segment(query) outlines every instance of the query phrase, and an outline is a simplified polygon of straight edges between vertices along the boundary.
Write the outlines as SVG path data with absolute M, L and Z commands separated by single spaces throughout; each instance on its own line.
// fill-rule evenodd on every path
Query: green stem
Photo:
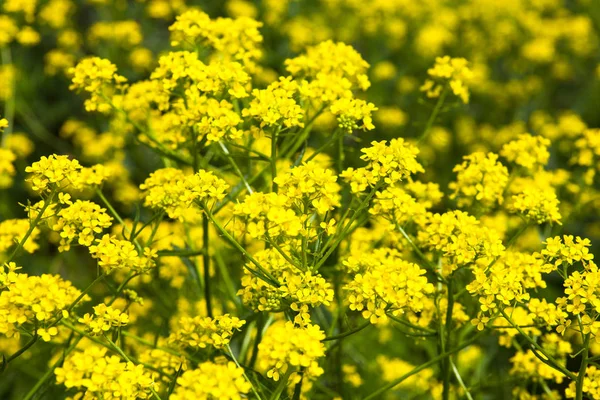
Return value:
M 130 231 L 125 224 L 124 220 L 122 218 L 114 208 L 112 205 L 104 195 L 102 191 L 98 188 L 96 191 L 96 193 L 111 213 L 116 220 L 122 225 L 126 233 L 132 237 Z M 143 250 L 137 239 L 134 239 L 133 242 L 137 249 L 140 254 L 142 254 Z
M 252 262 L 258 269 L 262 273 L 255 275 L 258 277 L 273 286 L 279 287 L 280 283 L 266 270 L 262 267 L 260 263 L 251 255 L 228 233 L 216 220 L 208 208 L 204 203 L 200 203 L 201 207 L 214 225 L 227 241 L 232 245 Z M 254 273 L 257 271 L 250 270 Z
M 463 389 L 468 400 L 473 400 L 473 398 L 463 380 L 456 366 L 452 361 L 450 358 L 450 364 L 456 378 L 456 379 L 461 387 Z
M 252 391 L 258 400 L 262 400 L 261 397 L 255 388 L 251 380 L 249 379 L 244 370 L 240 365 L 233 353 L 228 343 L 227 345 L 227 349 L 230 355 L 237 367 L 241 369 L 243 371 L 242 373 L 247 382 L 251 385 L 251 387 Z
M 236 173 L 242 181 L 248 192 L 250 194 L 254 193 L 254 192 L 244 175 L 235 161 L 231 155 L 230 151 L 229 150 L 223 142 L 219 141 L 219 144 L 228 161 L 233 168 Z
M 211 301 L 210 278 L 210 265 L 209 242 L 209 220 L 208 216 L 205 212 L 202 219 L 203 225 L 203 263 L 204 285 L 204 295 L 206 304 L 207 316 L 211 318 L 213 315 Z
M 383 386 L 382 387 L 363 399 L 364 400 L 368 400 L 373 399 L 392 389 L 401 383 L 405 380 L 417 373 L 437 363 L 446 357 L 459 351 L 473 343 L 484 333 L 480 332 L 471 339 L 463 343 L 457 347 L 449 351 L 443 353 L 433 358 L 427 362 L 415 368 L 409 372 L 405 374 L 399 378 Z
M 576 381 L 576 393 L 575 400 L 583 400 L 583 390 L 584 380 L 586 373 L 588 362 L 590 335 L 591 334 L 587 334 L 584 341 L 583 346 L 582 358 L 579 370 Z
M 80 294 L 69 306 L 66 311 L 70 314 L 71 312 L 79 302 L 80 301 L 88 294 L 95 285 L 106 277 L 106 273 L 102 273 L 93 280 Z
M 158 253 L 157 253 L 159 257 L 190 257 L 199 256 L 204 254 L 204 249 L 188 249 L 184 250 L 166 250 L 158 251 Z
M 51 205 L 53 200 L 56 193 L 54 189 L 50 194 L 48 198 L 44 200 L 44 205 L 30 224 L 28 229 L 24 236 L 18 244 L 5 262 L 8 263 L 12 261 L 16 257 L 27 241 L 37 226 L 47 208 Z
M 437 335 L 437 333 L 435 330 L 429 329 L 428 328 L 414 325 L 395 316 L 388 314 L 387 315 L 388 317 L 394 321 L 415 330 L 419 330 L 425 333 L 432 335 Z
M 425 140 L 429 133 L 442 107 L 448 92 L 447 86 L 442 91 L 435 106 L 433 111 L 428 120 L 425 128 L 418 140 L 418 144 Z
M 7 88 L 11 92 L 11 96 L 5 101 L 4 117 L 8 120 L 9 124 L 5 130 L 2 136 L 2 146 L 4 146 L 6 138 L 11 134 L 13 130 L 15 109 L 15 85 L 14 79 L 7 83 L 12 87 Z M 9 46 L 3 46 L 0 53 L 2 61 L 2 65 L 10 67 L 12 64 L 12 56 L 11 51 Z
M 323 342 L 327 341 L 331 341 L 341 339 L 347 337 L 364 329 L 371 325 L 372 324 L 368 321 L 363 324 L 357 327 L 343 333 L 336 335 L 327 337 L 321 341 L 323 341 Z
M 186 358 L 187 356 L 180 353 L 173 349 L 168 348 L 159 346 L 155 346 L 155 344 L 149 341 L 126 331 L 122 331 L 122 335 L 126 337 L 130 338 L 140 343 L 155 349 L 157 349 L 173 355 L 178 357 L 182 357 Z
M 270 161 L 271 171 L 272 185 L 271 189 L 273 192 L 277 192 L 277 184 L 275 183 L 275 179 L 277 176 L 277 165 L 276 167 L 277 159 L 277 141 L 279 132 L 281 128 L 279 126 L 274 132 L 271 139 L 271 156 Z
M 436 269 L 418 247 L 403 228 L 398 224 L 396 223 L 395 225 L 402 235 L 422 261 L 423 261 L 428 269 L 433 272 L 436 272 Z M 440 274 L 440 278 L 444 279 L 442 278 Z
M 363 200 L 350 219 L 336 234 L 337 237 L 330 246 L 331 239 L 328 240 L 323 247 L 322 254 L 319 258 L 320 258 L 313 268 L 314 270 L 318 270 L 323 265 L 345 237 L 351 227 L 352 223 L 356 220 L 358 215 L 367 207 L 371 199 L 375 194 L 381 185 L 379 182 Z M 349 210 L 348 209 L 344 216 L 340 221 L 340 227 L 343 224 Z
M 452 317 L 454 301 L 453 292 L 453 282 L 452 275 L 449 275 L 447 282 L 447 304 L 445 328 L 446 337 L 445 340 L 445 348 L 449 350 L 452 346 Z M 450 395 L 450 386 L 451 364 L 451 356 L 449 355 L 443 360 L 443 371 L 444 375 L 443 380 L 443 394 L 442 396 L 443 400 L 448 400 Z
M 67 355 L 71 353 L 76 347 L 80 341 L 84 336 L 79 336 L 71 346 L 66 349 L 61 356 L 44 374 L 36 383 L 25 396 L 22 400 L 30 400 L 40 389 L 44 384 L 44 383 L 50 379 L 54 371 L 57 367 L 63 363 Z
M 551 366 L 573 380 L 577 380 L 577 376 L 568 370 L 564 367 L 555 359 L 550 355 L 536 342 L 528 335 L 516 324 L 512 320 L 506 313 L 503 309 L 499 309 L 502 315 L 511 325 L 513 327 L 536 349 L 544 356 L 545 356 L 549 363 L 548 365 Z
M 248 361 L 249 368 L 254 368 L 257 359 L 259 348 L 260 343 L 262 340 L 262 334 L 265 327 L 265 323 L 263 314 L 261 312 L 258 316 L 256 324 L 257 331 L 255 339 L 253 344 L 253 348 L 251 356 L 249 362 Z
M 281 396 L 287 386 L 287 384 L 289 377 L 292 373 L 292 367 L 288 364 L 288 369 L 285 374 L 281 379 L 276 389 L 273 393 L 270 398 L 270 400 L 278 400 Z
M 17 358 L 30 348 L 38 341 L 39 337 L 37 333 L 37 328 L 36 331 L 32 337 L 29 342 L 28 342 L 22 347 L 14 353 L 7 359 L 4 359 L 2 365 L 0 369 L 0 371 L 3 371 L 10 362 Z

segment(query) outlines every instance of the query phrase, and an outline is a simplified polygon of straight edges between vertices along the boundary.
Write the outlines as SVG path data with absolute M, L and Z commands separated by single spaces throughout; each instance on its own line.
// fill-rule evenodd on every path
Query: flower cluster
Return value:
M 451 58 L 447 56 L 436 58 L 435 65 L 427 71 L 429 76 L 421 88 L 430 98 L 435 98 L 440 97 L 441 93 L 449 87 L 453 94 L 460 98 L 463 103 L 468 103 L 470 95 L 469 88 L 469 83 L 473 76 L 473 71 L 469 68 L 467 60 L 463 58 Z
M 417 236 L 418 241 L 425 248 L 442 252 L 447 261 L 443 265 L 443 272 L 447 274 L 462 266 L 470 265 L 475 262 L 489 263 L 498 257 L 504 254 L 504 247 L 497 231 L 481 225 L 480 221 L 474 217 L 462 211 L 451 211 L 443 214 L 430 214 L 423 225 Z
M 362 149 L 363 154 L 360 158 L 368 163 L 366 167 L 361 167 L 356 169 L 350 168 L 342 172 L 340 176 L 349 182 L 353 193 L 363 192 L 366 188 L 375 186 L 382 180 L 389 185 L 400 181 L 407 178 L 412 174 L 424 171 L 423 167 L 417 162 L 416 157 L 419 152 L 416 147 L 400 139 L 392 139 L 388 145 L 386 141 L 376 142 L 372 142 L 372 147 Z
M 118 309 L 112 307 L 105 304 L 100 304 L 94 307 L 94 315 L 87 313 L 78 321 L 86 326 L 86 330 L 92 335 L 102 335 L 115 327 L 121 327 L 127 325 L 129 322 L 129 317 L 126 313 L 122 312 Z
M 30 228 L 30 221 L 26 219 L 8 219 L 0 222 L 0 253 L 7 253 L 9 249 L 13 248 L 16 244 L 20 242 Z M 38 228 L 34 228 L 30 235 L 28 240 L 23 244 L 23 249 L 30 253 L 36 251 L 39 247 L 37 240 L 40 234 L 40 230 Z
M 0 123 L 0 350 L 3 365 L 26 398 L 49 396 L 84 399 L 406 398 L 492 398 L 500 392 L 521 400 L 600 398 L 600 272 L 594 257 L 600 204 L 600 140 L 593 93 L 600 81 L 598 24 L 593 21 L 595 2 L 461 0 L 364 2 L 354 1 L 228 0 L 219 5 L 178 0 L 138 0 L 135 5 L 112 0 L 4 0 L 0 6 L 0 105 L 5 111 Z M 81 95 L 87 115 L 76 112 L 76 91 Z M 506 362 L 489 368 L 489 350 Z M 499 379 L 479 385 L 492 371 Z M 574 99 L 573 111 L 560 109 Z
M 54 190 L 61 190 L 70 185 L 75 178 L 75 176 L 81 167 L 78 161 L 70 159 L 66 156 L 52 155 L 48 157 L 44 156 L 38 161 L 29 166 L 24 170 L 30 175 L 28 179 L 32 186 L 32 189 L 41 193 L 48 192 Z
M 285 196 L 289 199 L 287 204 L 293 208 L 298 208 L 305 213 L 309 213 L 314 209 L 318 213 L 322 215 L 332 210 L 340 205 L 340 187 L 337 182 L 337 177 L 332 170 L 320 167 L 315 161 L 309 161 L 308 163 L 292 168 L 277 176 L 274 181 L 278 186 L 278 193 Z
M 288 128 L 295 127 L 304 127 L 303 123 L 304 113 L 302 108 L 295 99 L 299 89 L 297 82 L 290 77 L 286 77 L 272 83 L 265 89 L 254 89 L 252 93 L 252 100 L 247 108 L 242 111 L 242 115 L 246 117 L 249 116 L 259 120 L 261 128 L 266 127 L 284 126 Z
M 251 390 L 251 384 L 245 379 L 243 369 L 230 362 L 220 364 L 211 362 L 205 362 L 198 365 L 197 369 L 186 371 L 181 377 L 177 379 L 177 384 L 173 393 L 170 397 L 175 400 L 200 399 L 207 399 L 240 400 Z
M 347 261 L 346 266 L 356 272 L 352 281 L 345 286 L 346 294 L 350 309 L 360 311 L 363 317 L 374 324 L 386 322 L 388 318 L 387 313 L 388 311 L 395 316 L 403 315 L 407 310 L 417 313 L 424 309 L 424 299 L 434 291 L 434 286 L 428 282 L 425 276 L 426 271 L 415 264 L 401 259 L 398 253 L 390 250 L 384 258 L 378 259 L 371 254 L 366 254 L 360 258 Z
M 172 168 L 163 168 L 152 173 L 139 188 L 143 191 L 145 206 L 164 210 L 170 218 L 182 220 L 186 217 L 191 218 L 195 209 L 195 203 L 199 201 L 206 204 L 223 199 L 228 185 L 222 180 L 209 171 L 200 170 L 195 175 L 186 175 L 180 170 Z
M 512 196 L 509 208 L 511 211 L 521 215 L 527 220 L 535 224 L 552 223 L 560 224 L 562 218 L 558 207 L 559 203 L 555 190 L 551 187 L 547 187 L 542 189 L 534 186 L 525 188 L 519 193 Z
M 285 374 L 293 372 L 300 368 L 306 369 L 306 374 L 316 377 L 322 374 L 323 370 L 318 363 L 319 359 L 325 355 L 325 345 L 320 341 L 326 337 L 318 325 L 308 325 L 302 328 L 296 327 L 290 322 L 284 323 L 280 322 L 272 325 L 267 331 L 262 341 L 259 345 L 259 364 L 262 369 L 267 370 L 267 376 L 277 382 Z
M 267 272 L 279 282 L 279 286 L 275 287 L 253 274 L 251 264 L 245 270 L 242 279 L 242 288 L 238 292 L 245 304 L 257 311 L 280 311 L 286 304 L 297 314 L 293 321 L 297 324 L 304 325 L 310 322 L 309 307 L 316 307 L 320 305 L 330 305 L 334 295 L 332 285 L 319 274 L 309 271 L 302 271 L 292 264 L 278 251 L 271 249 L 267 249 L 255 254 L 255 258 Z
M 76 389 L 79 397 L 88 398 L 111 398 L 126 399 L 149 398 L 151 394 L 158 386 L 149 372 L 145 371 L 144 366 L 136 365 L 131 362 L 122 362 L 118 356 L 108 356 L 106 348 L 93 346 L 81 351 L 76 351 L 67 357 L 63 365 L 55 370 L 57 384 L 62 384 L 69 389 Z
M 183 347 L 187 347 L 195 349 L 202 349 L 208 346 L 213 346 L 218 349 L 222 348 L 228 345 L 235 330 L 239 330 L 245 323 L 244 320 L 226 314 L 215 318 L 205 317 L 185 317 L 178 321 L 178 328 L 168 339 L 169 343 Z
M 92 245 L 95 239 L 95 235 L 100 233 L 106 228 L 110 227 L 112 223 L 112 218 L 107 214 L 105 209 L 90 201 L 77 200 L 70 205 L 60 210 L 57 215 L 57 221 L 50 227 L 55 231 L 59 232 L 60 236 L 60 251 L 68 251 L 72 243 L 76 238 L 78 244 L 88 247 Z
M 52 326 L 57 320 L 68 314 L 74 301 L 80 296 L 81 292 L 69 282 L 56 275 L 30 276 L 26 274 L 15 273 L 16 266 L 12 264 L 8 266 L 9 272 L 2 282 L 4 286 L 0 294 L 0 333 L 8 337 L 20 337 L 20 327 L 28 325 L 43 326 Z
M 504 197 L 504 191 L 508 182 L 509 176 L 507 168 L 500 163 L 496 154 L 492 153 L 486 154 L 478 152 L 464 157 L 464 162 L 456 166 L 453 170 L 457 175 L 456 181 L 451 183 L 449 187 L 453 192 L 450 197 L 457 200 L 458 206 L 462 208 L 469 207 L 478 204 L 485 208 L 491 208 L 497 204 L 502 204 Z
M 84 90 L 92 96 L 86 100 L 85 105 L 87 111 L 97 111 L 103 113 L 110 112 L 112 105 L 110 101 L 110 97 L 115 89 L 126 82 L 126 78 L 117 74 L 117 67 L 108 60 L 97 57 L 91 57 L 83 60 L 68 71 L 73 76 L 72 81 L 71 90 Z
M 274 192 L 268 193 L 254 192 L 244 198 L 243 202 L 235 204 L 233 214 L 241 218 L 245 224 L 244 229 L 238 233 L 242 236 L 245 232 L 252 238 L 269 238 L 288 237 L 293 238 L 301 234 L 306 235 L 303 228 L 305 217 L 297 215 L 295 211 L 288 206 L 290 199 L 286 196 Z
M 93 245 L 88 246 L 91 255 L 98 260 L 98 266 L 108 273 L 115 269 L 126 269 L 141 273 L 146 272 L 156 264 L 153 259 L 155 256 L 149 248 L 145 248 L 145 254 L 141 257 L 133 243 L 129 241 L 119 239 L 108 234 L 104 234 L 101 239 L 96 239 Z

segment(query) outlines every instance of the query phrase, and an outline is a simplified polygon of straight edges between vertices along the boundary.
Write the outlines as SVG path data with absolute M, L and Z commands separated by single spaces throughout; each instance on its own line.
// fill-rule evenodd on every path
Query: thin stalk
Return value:
M 258 315 L 258 318 L 256 324 L 257 331 L 255 339 L 253 344 L 253 348 L 251 356 L 248 364 L 249 368 L 253 369 L 257 359 L 259 348 L 260 343 L 262 340 L 262 334 L 265 327 L 264 317 L 262 313 Z
M 393 388 L 401 383 L 405 380 L 419 372 L 437 363 L 442 359 L 461 350 L 475 342 L 483 333 L 481 332 L 471 339 L 463 343 L 457 347 L 451 350 L 441 354 L 433 358 L 427 362 L 415 368 L 409 372 L 405 374 L 399 378 L 383 386 L 382 387 L 363 399 L 364 400 L 368 400 L 376 398 L 389 390 L 393 389 Z
M 12 133 L 14 123 L 15 105 L 15 89 L 14 80 L 11 79 L 9 83 L 11 87 L 7 89 L 11 92 L 11 96 L 6 100 L 5 104 L 4 113 L 4 117 L 8 120 L 9 124 L 8 127 L 6 127 L 2 136 L 2 146 L 4 147 L 5 142 L 7 137 Z M 12 56 L 11 51 L 9 46 L 2 47 L 0 55 L 2 60 L 2 65 L 8 66 L 12 65 Z
M 157 253 L 159 257 L 188 257 L 199 256 L 204 254 L 204 249 L 187 249 L 185 250 L 166 250 L 158 251 Z
M 30 348 L 38 341 L 39 337 L 37 333 L 37 329 L 36 328 L 34 334 L 32 337 L 29 342 L 28 342 L 22 347 L 14 353 L 8 358 L 3 360 L 3 362 L 0 368 L 0 371 L 3 371 L 10 362 L 17 358 Z
M 447 87 L 444 87 L 436 104 L 433 111 L 428 120 L 425 128 L 418 140 L 418 143 L 420 143 L 426 139 L 442 107 L 448 92 Z
M 339 144 L 338 137 L 341 137 L 341 142 L 343 146 L 343 133 L 339 134 L 337 130 L 325 143 L 311 154 L 304 162 L 308 162 L 312 160 L 317 156 L 323 152 L 327 147 L 331 146 L 334 142 L 338 141 L 338 169 L 340 166 L 340 161 Z M 341 169 L 338 171 L 341 172 Z
M 122 335 L 124 336 L 132 339 L 140 343 L 152 348 L 160 350 L 178 357 L 186 357 L 186 355 L 184 355 L 173 349 L 168 348 L 159 346 L 155 346 L 154 343 L 133 334 L 123 330 Z
M 437 332 L 434 330 L 414 325 L 395 316 L 388 314 L 387 315 L 388 317 L 394 321 L 415 330 L 419 330 L 425 333 L 427 333 L 433 335 L 437 335 Z
M 445 328 L 446 337 L 445 340 L 445 349 L 451 349 L 452 345 L 452 317 L 454 301 L 453 292 L 453 280 L 451 274 L 448 279 L 447 288 L 447 304 Z M 451 366 L 450 368 L 451 360 L 451 356 L 449 355 L 444 359 L 443 366 L 443 394 L 442 396 L 443 400 L 448 400 L 450 395 L 450 384 Z
M 230 355 L 237 367 L 241 369 L 243 371 L 242 373 L 247 382 L 251 385 L 251 387 L 252 391 L 258 400 L 262 400 L 261 397 L 255 388 L 251 380 L 249 379 L 244 370 L 240 365 L 233 353 L 228 343 L 227 345 L 227 349 Z
M 381 185 L 378 183 L 369 194 L 365 197 L 348 222 L 348 223 L 343 226 L 339 232 L 336 239 L 334 240 L 333 244 L 329 245 L 329 243 L 334 239 L 330 239 L 325 244 L 322 251 L 325 253 L 321 255 L 319 260 L 312 269 L 317 270 L 325 263 L 328 258 L 346 236 L 347 231 L 351 228 L 352 223 L 356 220 L 358 215 L 367 207 L 371 199 L 375 194 Z M 347 212 L 340 221 L 340 225 L 343 224 L 343 221 L 347 215 Z
M 277 192 L 277 184 L 275 183 L 275 179 L 277 176 L 277 165 L 276 167 L 277 159 L 277 141 L 279 132 L 281 128 L 279 126 L 274 132 L 271 141 L 271 153 L 270 164 L 272 180 L 272 186 L 271 188 L 272 192 Z
M 289 378 L 293 371 L 292 370 L 291 366 L 288 365 L 288 369 L 285 374 L 282 378 L 273 394 L 271 395 L 270 400 L 278 400 L 281 396 L 287 386 L 287 383 Z
M 131 236 L 131 231 L 127 228 L 123 219 L 104 195 L 102 191 L 98 188 L 96 191 L 96 193 L 104 204 L 108 209 L 116 220 L 122 225 L 126 233 Z M 139 253 L 142 254 L 143 250 L 137 239 L 133 238 L 133 243 L 136 247 Z
M 461 387 L 463 389 L 468 400 L 473 400 L 473 398 L 463 380 L 456 366 L 452 361 L 450 358 L 450 364 L 456 378 L 456 379 Z
M 70 314 L 71 312 L 78 303 L 80 301 L 88 294 L 95 285 L 106 277 L 106 273 L 102 273 L 93 280 L 80 294 L 69 306 L 66 311 Z
M 18 244 L 5 262 L 7 264 L 13 260 L 17 256 L 19 252 L 23 247 L 39 223 L 43 215 L 46 210 L 52 202 L 56 193 L 54 189 L 50 194 L 48 198 L 44 200 L 44 205 L 30 224 L 28 229 L 24 236 Z
M 327 341 L 331 341 L 341 339 L 347 337 L 364 329 L 371 325 L 372 324 L 368 321 L 363 324 L 357 327 L 350 330 L 337 335 L 327 337 L 324 339 L 322 339 L 323 342 Z
M 421 251 L 414 242 L 408 235 L 404 229 L 398 224 L 396 222 L 396 227 L 407 241 L 415 252 L 419 257 L 425 264 L 427 268 L 428 268 L 435 273 L 436 269 Z
M 547 364 L 558 370 L 571 379 L 575 381 L 578 377 L 564 367 L 555 359 L 550 355 L 536 342 L 528 335 L 516 324 L 512 320 L 506 313 L 503 309 L 499 309 L 502 315 L 511 325 L 513 327 L 538 351 L 544 356 L 545 356 L 548 362 Z
M 79 336 L 71 346 L 66 349 L 61 356 L 42 376 L 30 390 L 25 396 L 22 400 L 30 400 L 51 377 L 55 369 L 63 363 L 67 355 L 74 350 L 83 337 L 84 336 Z
M 136 273 L 130 273 L 130 275 L 118 286 L 116 291 L 112 298 L 108 304 L 108 306 L 110 306 L 115 302 L 117 298 L 131 280 L 136 277 L 140 275 Z
M 210 276 L 210 265 L 209 242 L 209 220 L 208 216 L 205 212 L 202 219 L 203 225 L 203 263 L 204 285 L 204 295 L 206 304 L 207 316 L 212 318 L 213 315 L 211 301 Z
M 258 269 L 262 273 L 256 276 L 273 286 L 280 286 L 280 283 L 266 270 L 258 262 L 255 258 L 251 255 L 219 224 L 216 220 L 211 212 L 208 208 L 204 203 L 200 203 L 200 205 L 213 224 L 226 240 L 251 261 Z
M 231 165 L 236 173 L 242 181 L 247 190 L 250 195 L 254 192 L 253 190 L 247 181 L 244 175 L 235 161 L 231 155 L 230 151 L 222 141 L 219 141 L 219 144 L 228 161 Z
M 338 159 L 337 161 L 338 173 L 340 173 L 343 171 L 345 158 L 344 147 L 344 132 L 342 131 L 343 132 L 339 135 L 338 142 Z
M 584 380 L 588 363 L 589 347 L 590 338 L 590 334 L 586 334 L 585 339 L 583 346 L 582 358 L 579 370 L 576 381 L 576 393 L 575 400 L 583 400 L 583 390 Z

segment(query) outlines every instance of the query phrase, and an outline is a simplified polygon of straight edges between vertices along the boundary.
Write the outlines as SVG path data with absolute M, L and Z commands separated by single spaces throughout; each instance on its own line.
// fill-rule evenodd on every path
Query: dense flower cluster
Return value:
M 17 267 L 13 264 L 3 267 L 2 290 L 0 294 L 0 333 L 8 337 L 19 337 L 21 333 L 20 328 L 31 325 L 40 327 L 47 326 L 53 326 L 57 320 L 68 314 L 74 303 L 79 297 L 81 292 L 69 282 L 56 275 L 31 276 L 21 273 L 15 273 Z
M 86 313 L 83 317 L 79 319 L 79 322 L 85 325 L 88 331 L 93 335 L 98 335 L 103 334 L 112 328 L 125 326 L 129 321 L 128 315 L 115 308 L 108 306 L 101 304 L 94 307 L 94 313 L 93 315 Z
M 446 85 L 448 85 L 453 94 L 460 98 L 463 103 L 468 103 L 470 95 L 468 86 L 473 74 L 466 59 L 462 58 L 451 58 L 447 56 L 436 58 L 435 65 L 427 71 L 430 78 L 426 80 L 420 90 L 426 92 L 428 97 L 435 98 L 440 97 L 441 93 L 446 89 Z
M 234 332 L 243 326 L 246 322 L 235 317 L 226 314 L 215 318 L 205 317 L 185 317 L 178 321 L 179 328 L 169 337 L 169 343 L 186 347 L 203 349 L 209 346 L 213 346 L 218 349 L 228 345 Z
M 171 397 L 172 399 L 177 400 L 195 399 L 204 400 L 214 399 L 237 400 L 244 398 L 244 395 L 250 391 L 251 385 L 243 375 L 243 370 L 232 362 L 221 364 L 217 364 L 210 362 L 206 362 L 199 365 L 197 369 L 186 371 L 177 381 L 177 385 Z
M 82 351 L 78 351 L 68 356 L 65 361 L 63 366 L 56 369 L 56 379 L 58 384 L 62 384 L 67 388 L 77 390 L 79 396 L 85 398 L 99 398 L 130 399 L 147 398 L 151 396 L 151 390 L 158 387 L 150 374 L 144 370 L 143 366 L 134 364 L 130 362 L 121 362 L 119 357 L 106 355 L 108 349 L 99 347 L 93 346 Z
M 424 275 L 426 271 L 422 269 L 416 264 L 402 260 L 397 253 L 392 251 L 385 258 L 379 260 L 371 254 L 367 254 L 357 259 L 352 259 L 346 262 L 346 266 L 355 274 L 353 280 L 345 287 L 350 309 L 360 311 L 363 317 L 374 324 L 388 320 L 386 312 L 390 312 L 396 316 L 404 314 L 407 310 L 417 313 L 422 311 L 424 307 L 424 299 L 434 291 L 434 286 L 428 282 Z
M 183 220 L 186 217 L 190 217 L 196 208 L 195 205 L 197 201 L 204 203 L 208 203 L 223 199 L 228 185 L 222 180 L 209 171 L 200 171 L 193 175 L 186 175 L 180 170 L 169 168 L 165 168 L 156 171 L 149 176 L 139 188 L 143 191 L 144 199 L 144 204 L 149 207 L 162 209 L 168 214 L 170 218 Z
M 422 166 L 417 162 L 416 157 L 419 152 L 416 147 L 400 139 L 392 139 L 388 145 L 385 141 L 371 143 L 372 147 L 362 149 L 363 154 L 360 158 L 367 162 L 367 166 L 355 169 L 350 167 L 340 175 L 349 182 L 354 193 L 361 192 L 367 188 L 375 186 L 382 180 L 388 185 L 393 184 L 407 178 L 412 174 L 424 171 Z
M 317 325 L 309 325 L 303 328 L 296 327 L 290 322 L 284 323 L 276 323 L 267 331 L 263 340 L 259 346 L 260 358 L 260 367 L 267 371 L 266 376 L 278 382 L 283 375 L 289 374 L 300 368 L 306 369 L 308 376 L 317 377 L 323 373 L 323 369 L 318 364 L 319 359 L 325 355 L 325 347 L 321 340 L 325 338 L 324 334 Z
M 453 190 L 451 198 L 457 199 L 458 206 L 462 208 L 473 206 L 475 204 L 479 204 L 483 207 L 490 208 L 498 204 L 502 204 L 503 200 L 504 191 L 508 182 L 509 177 L 507 168 L 500 163 L 496 154 L 490 153 L 486 155 L 478 152 L 464 157 L 465 161 L 461 164 L 456 166 L 453 171 L 457 174 L 457 178 L 456 182 L 452 182 L 448 187 Z

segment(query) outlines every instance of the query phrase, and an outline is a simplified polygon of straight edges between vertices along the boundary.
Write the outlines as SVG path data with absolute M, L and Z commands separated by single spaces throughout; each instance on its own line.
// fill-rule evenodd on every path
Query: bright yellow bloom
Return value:
M 151 389 L 157 390 L 158 387 L 150 373 L 146 371 L 142 365 L 136 365 L 130 362 L 122 362 L 118 356 L 107 356 L 107 348 L 93 346 L 81 351 L 77 350 L 66 357 L 63 365 L 55 370 L 57 384 L 62 384 L 68 389 L 75 389 L 79 392 L 75 395 L 82 398 L 127 399 L 146 399 L 152 396 Z
M 448 55 L 443 57 L 437 57 L 434 66 L 428 70 L 429 77 L 421 88 L 430 98 L 436 98 L 440 96 L 442 91 L 448 86 L 452 93 L 461 99 L 464 104 L 469 102 L 470 93 L 468 88 L 469 82 L 472 79 L 473 73 L 469 67 L 466 59 L 462 58 L 450 58 Z
M 174 400 L 186 400 L 190 399 L 207 400 L 242 400 L 251 389 L 251 385 L 244 376 L 244 371 L 232 362 L 218 364 L 208 361 L 198 364 L 198 369 L 187 371 L 181 375 L 177 380 L 177 384 L 173 393 L 170 398 Z
M 546 165 L 550 156 L 548 149 L 550 144 L 550 140 L 541 136 L 533 136 L 529 134 L 521 134 L 518 139 L 512 141 L 504 145 L 500 153 L 503 157 L 528 171 L 534 172 Z
M 202 349 L 212 345 L 215 349 L 220 349 L 228 345 L 235 331 L 238 330 L 247 322 L 236 317 L 232 317 L 227 314 L 213 318 L 196 316 L 197 317 L 183 317 L 178 322 L 178 329 L 169 336 L 168 340 L 169 344 L 173 344 L 183 348 Z
M 479 152 L 463 157 L 464 161 L 462 164 L 456 166 L 452 171 L 458 174 L 455 182 L 450 183 L 449 188 L 454 191 L 449 198 L 456 199 L 459 207 L 470 207 L 477 203 L 485 208 L 490 208 L 498 204 L 502 204 L 504 191 L 507 184 L 509 175 L 507 168 L 500 163 L 496 154 L 492 153 L 486 154 Z
M 280 322 L 274 324 L 268 329 L 259 345 L 259 364 L 262 369 L 267 370 L 267 377 L 277 381 L 281 378 L 280 377 L 291 369 L 292 372 L 301 367 L 306 369 L 307 373 L 315 377 L 321 375 L 324 371 L 318 364 L 318 360 L 325 355 L 325 345 L 321 342 L 325 337 L 324 332 L 316 325 L 308 325 L 305 327 L 296 327 L 290 322 Z

